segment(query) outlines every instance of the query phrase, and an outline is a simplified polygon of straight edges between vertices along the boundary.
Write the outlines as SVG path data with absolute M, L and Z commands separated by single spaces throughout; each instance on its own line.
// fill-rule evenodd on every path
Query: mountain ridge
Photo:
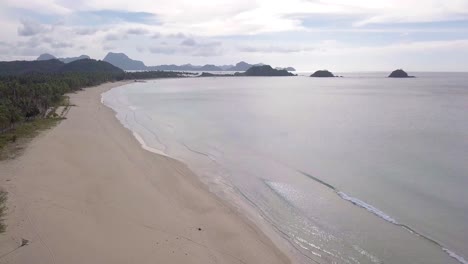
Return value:
M 125 71 L 159 71 L 245 71 L 254 66 L 262 66 L 266 64 L 261 63 L 251 64 L 244 61 L 240 61 L 234 65 L 229 64 L 225 65 L 206 64 L 204 65 L 194 65 L 189 63 L 180 65 L 172 64 L 166 64 L 151 66 L 146 66 L 144 62 L 139 60 L 134 60 L 124 53 L 108 52 L 103 60 Z M 56 59 L 65 63 L 69 63 L 77 60 L 88 59 L 92 59 L 87 55 L 81 55 L 77 57 L 58 58 L 48 53 L 43 53 L 35 60 L 42 61 Z M 295 71 L 294 67 L 277 67 L 274 69 L 280 70 Z

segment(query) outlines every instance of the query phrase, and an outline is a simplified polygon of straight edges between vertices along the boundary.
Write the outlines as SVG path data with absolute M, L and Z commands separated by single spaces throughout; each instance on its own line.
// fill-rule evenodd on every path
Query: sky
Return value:
M 468 71 L 468 0 L 250 0 L 39 0 L 0 0 L 0 60 L 33 60 L 42 53 L 49 53 L 58 57 L 71 57 L 85 54 L 97 59 L 103 59 L 108 52 L 123 52 L 133 59 L 142 60 L 147 65 L 174 64 L 234 64 L 240 61 L 270 64 L 274 66 L 292 66 L 301 71 L 324 69 L 335 71 L 387 71 L 399 68 L 412 71 Z

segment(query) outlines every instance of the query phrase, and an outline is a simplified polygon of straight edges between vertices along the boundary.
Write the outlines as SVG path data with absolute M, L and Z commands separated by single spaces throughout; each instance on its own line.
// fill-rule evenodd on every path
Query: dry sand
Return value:
M 259 229 L 208 191 L 185 165 L 172 159 L 143 150 L 128 130 L 119 123 L 111 110 L 100 103 L 101 93 L 124 83 L 109 83 L 71 95 L 71 101 L 78 106 L 72 108 L 64 121 L 54 128 L 41 134 L 28 145 L 24 154 L 14 160 L 0 161 L 0 183 L 9 193 L 9 210 L 6 222 L 8 226 L 5 234 L 0 235 L 0 263 L 54 263 L 80 264 L 129 263 L 141 264 L 148 263 L 289 263 L 289 261 Z M 30 242 L 21 248 L 22 239 L 26 239 Z

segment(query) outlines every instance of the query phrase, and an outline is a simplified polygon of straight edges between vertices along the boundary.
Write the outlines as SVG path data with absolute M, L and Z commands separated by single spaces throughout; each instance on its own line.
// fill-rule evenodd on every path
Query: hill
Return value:
M 245 62 L 243 61 L 240 62 L 236 64 L 236 65 L 232 67 L 227 69 L 227 71 L 246 71 L 252 67 L 253 66 L 260 66 L 264 65 L 260 63 L 258 64 L 253 65 Z
M 90 57 L 86 55 L 81 55 L 77 57 L 58 58 L 58 59 L 63 62 L 65 63 L 69 63 L 74 61 L 86 59 L 90 59 Z
M 50 54 L 46 53 L 42 54 L 35 60 L 39 61 L 55 59 L 57 59 L 65 63 L 69 63 L 77 60 L 86 59 L 90 59 L 90 57 L 86 55 L 81 55 L 77 57 L 76 57 L 56 58 L 56 57 Z
M 42 54 L 35 60 L 41 61 L 44 60 L 58 59 L 56 57 L 50 54 L 46 53 Z
M 124 73 L 123 70 L 107 62 L 103 61 L 99 61 L 91 59 L 80 59 L 82 60 L 77 60 L 66 64 L 62 66 L 59 70 L 59 72 L 65 72 L 63 73 L 70 72 L 91 73 L 95 72 L 104 73 L 113 73 L 117 74 Z
M 16 61 L 0 62 L 0 76 L 15 75 L 20 75 L 30 73 L 54 73 L 59 71 L 61 67 L 63 67 L 64 63 L 56 59 L 49 60 L 27 61 Z
M 77 60 L 66 64 L 56 59 L 50 60 L 28 61 L 20 61 L 0 62 L 0 76 L 14 76 L 23 75 L 31 73 L 66 73 L 70 72 L 87 73 L 123 73 L 122 70 L 106 62 L 87 59 Z
M 387 77 L 392 78 L 414 78 L 414 76 L 409 76 L 404 70 L 400 69 L 394 71 Z
M 327 70 L 319 70 L 317 71 L 310 76 L 311 77 L 319 77 L 323 78 L 336 77 L 334 74 Z
M 248 69 L 245 73 L 237 73 L 234 75 L 239 76 L 295 76 L 295 75 L 285 70 L 280 70 L 274 69 L 269 65 L 263 65 L 261 66 L 253 66 Z
M 145 64 L 141 61 L 131 59 L 126 55 L 123 53 L 117 53 L 109 52 L 105 57 L 103 60 L 123 70 L 147 70 L 147 68 Z
M 198 69 L 198 71 L 222 71 L 222 68 L 219 67 L 215 65 L 206 64 L 208 65 L 205 65 Z

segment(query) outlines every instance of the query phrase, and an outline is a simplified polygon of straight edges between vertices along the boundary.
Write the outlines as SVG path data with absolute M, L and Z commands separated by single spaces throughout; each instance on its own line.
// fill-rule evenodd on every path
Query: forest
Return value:
M 41 64 L 36 62 L 28 63 L 21 62 L 3 63 L 0 67 L 0 133 L 7 131 L 14 127 L 19 123 L 45 117 L 49 108 L 61 101 L 64 94 L 77 91 L 83 88 L 98 85 L 107 82 L 125 80 L 150 79 L 157 78 L 174 78 L 187 76 L 187 73 L 155 71 L 141 72 L 125 72 L 103 61 L 87 60 L 83 60 L 63 65 L 52 60 L 47 62 L 46 68 L 43 63 Z

